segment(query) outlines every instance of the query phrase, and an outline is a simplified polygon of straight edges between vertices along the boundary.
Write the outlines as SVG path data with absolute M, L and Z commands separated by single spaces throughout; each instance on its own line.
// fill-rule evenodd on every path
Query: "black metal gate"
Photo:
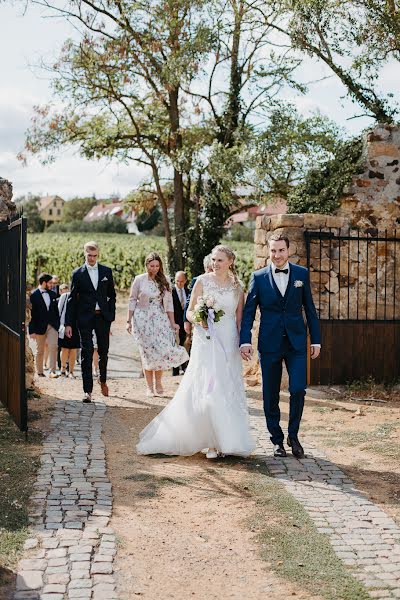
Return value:
M 315 304 L 320 317 L 322 340 L 322 351 L 319 359 L 309 363 L 309 383 L 314 384 L 341 384 L 356 380 L 372 378 L 377 382 L 394 382 L 400 378 L 400 305 L 398 301 L 400 278 L 400 238 L 395 231 L 386 231 L 369 230 L 361 233 L 358 229 L 340 230 L 325 229 L 318 231 L 306 231 L 307 262 Z
M 9 223 L 0 223 L 0 367 L 0 399 L 18 426 L 23 431 L 27 431 L 27 402 L 25 380 L 25 335 L 26 301 L 26 266 L 27 244 L 26 238 L 27 224 L 26 219 L 19 218 Z

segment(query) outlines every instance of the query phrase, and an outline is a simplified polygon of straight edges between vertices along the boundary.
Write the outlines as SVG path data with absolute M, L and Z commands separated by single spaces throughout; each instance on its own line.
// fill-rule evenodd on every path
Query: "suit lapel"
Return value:
M 275 282 L 272 271 L 272 267 L 270 264 L 267 268 L 267 271 L 266 276 L 270 284 L 270 285 L 274 290 L 279 300 L 280 300 L 284 299 L 278 288 Z
M 86 265 L 83 265 L 81 269 L 82 272 L 84 277 L 85 277 L 91 286 L 94 291 L 96 291 L 94 287 L 90 276 L 88 271 L 86 267 Z M 100 273 L 99 274 L 100 276 Z
M 288 283 L 285 294 L 284 298 L 285 304 L 287 303 L 294 289 L 294 284 L 293 286 L 294 278 L 294 267 L 296 266 L 289 263 L 290 267 Z

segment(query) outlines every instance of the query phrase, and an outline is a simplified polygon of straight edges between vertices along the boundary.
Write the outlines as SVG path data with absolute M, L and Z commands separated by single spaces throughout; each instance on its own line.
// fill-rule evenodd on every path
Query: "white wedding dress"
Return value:
M 222 453 L 232 455 L 249 456 L 256 446 L 250 431 L 247 406 L 242 371 L 237 328 L 235 316 L 239 298 L 239 289 L 232 283 L 231 287 L 222 288 L 217 285 L 213 274 L 205 274 L 198 278 L 203 287 L 202 295 L 212 295 L 225 313 L 219 322 L 215 324 L 214 335 L 207 339 L 208 332 L 198 325 L 194 327 L 193 342 L 189 364 L 174 398 L 148 426 L 141 432 L 136 451 L 140 454 L 192 455 L 206 448 L 215 448 Z

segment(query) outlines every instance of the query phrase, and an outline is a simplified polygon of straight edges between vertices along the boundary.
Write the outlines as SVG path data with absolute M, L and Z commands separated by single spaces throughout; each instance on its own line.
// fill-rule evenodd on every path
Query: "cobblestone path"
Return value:
M 101 435 L 106 405 L 101 401 L 87 405 L 77 401 L 58 401 L 55 406 L 49 434 L 44 441 L 41 466 L 39 470 L 32 501 L 31 521 L 33 534 L 25 546 L 28 557 L 20 561 L 14 600 L 58 600 L 75 599 L 108 600 L 116 599 L 113 562 L 116 551 L 115 534 L 109 525 L 112 509 L 112 490 L 106 471 L 105 450 Z M 304 507 L 320 532 L 327 535 L 337 555 L 364 585 L 372 597 L 387 599 L 400 598 L 400 527 L 382 510 L 364 496 L 338 466 L 329 461 L 325 454 L 314 446 L 312 440 L 304 438 L 308 458 L 298 461 L 289 454 L 285 460 L 271 457 L 272 447 L 266 430 L 264 416 L 259 404 L 251 400 L 251 422 L 258 439 L 256 457 L 265 463 L 269 471 Z
M 113 570 L 113 561 L 116 550 L 116 540 L 112 529 L 108 526 L 112 509 L 112 497 L 111 486 L 106 473 L 105 449 L 101 436 L 103 419 L 106 408 L 104 403 L 84 404 L 80 402 L 57 401 L 51 422 L 51 430 L 44 442 L 40 468 L 32 497 L 33 507 L 31 515 L 31 522 L 34 536 L 27 540 L 25 547 L 30 557 L 19 562 L 14 600 L 30 599 L 51 600 L 78 599 L 111 600 L 116 598 Z
M 258 445 L 256 454 L 266 465 L 270 473 L 285 485 L 286 489 L 302 504 L 314 522 L 318 531 L 329 536 L 330 542 L 339 558 L 350 568 L 354 576 L 364 584 L 371 597 L 387 599 L 400 598 L 400 528 L 385 512 L 375 505 L 356 489 L 353 483 L 336 465 L 329 461 L 323 451 L 316 448 L 310 439 L 304 438 L 304 445 L 307 451 L 307 458 L 298 461 L 290 454 L 284 459 L 271 457 L 272 447 L 260 407 L 254 403 L 250 409 L 252 425 L 258 437 Z

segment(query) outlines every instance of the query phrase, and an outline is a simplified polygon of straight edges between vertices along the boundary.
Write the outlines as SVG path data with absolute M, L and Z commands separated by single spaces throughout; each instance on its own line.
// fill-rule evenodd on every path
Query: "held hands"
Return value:
M 241 358 L 247 361 L 251 360 L 252 357 L 254 352 L 253 348 L 250 346 L 245 346 L 240 349 Z
M 191 331 L 191 324 L 187 321 L 185 321 L 184 324 L 184 330 L 187 335 L 190 335 Z

